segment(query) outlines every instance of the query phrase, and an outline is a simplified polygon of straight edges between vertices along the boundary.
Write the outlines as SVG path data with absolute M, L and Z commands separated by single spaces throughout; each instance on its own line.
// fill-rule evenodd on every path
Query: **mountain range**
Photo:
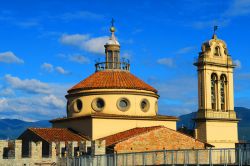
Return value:
M 29 122 L 16 119 L 0 119 L 0 139 L 13 139 L 17 138 L 20 134 L 28 128 L 31 127 L 51 127 L 51 124 L 46 120 L 39 121 L 33 122 Z
M 29 127 L 51 127 L 51 124 L 46 120 L 39 121 L 33 122 L 29 122 L 16 119 L 0 119 L 0 139 L 14 139 L 16 138 L 24 131 Z M 250 140 L 250 109 L 242 107 L 235 107 L 235 110 L 237 114 L 237 117 L 242 120 L 240 120 L 238 129 L 239 131 L 239 139 L 242 140 Z M 187 127 L 189 129 L 193 129 L 194 127 L 194 123 L 192 119 L 195 118 L 196 114 L 197 113 L 193 112 L 191 113 L 179 116 L 180 121 L 177 122 L 177 128 L 179 128 L 183 126 Z

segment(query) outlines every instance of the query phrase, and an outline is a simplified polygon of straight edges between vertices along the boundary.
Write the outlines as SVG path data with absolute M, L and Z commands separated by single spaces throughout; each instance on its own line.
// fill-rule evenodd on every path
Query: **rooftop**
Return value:
M 88 138 L 86 137 L 84 137 L 78 133 L 76 133 L 73 131 L 69 129 L 65 128 L 29 128 L 27 129 L 31 131 L 43 139 L 48 142 L 65 141 L 81 141 L 88 140 Z
M 95 73 L 91 75 L 74 86 L 70 89 L 67 91 L 70 92 L 77 90 L 81 90 L 100 89 L 131 89 L 142 90 L 151 91 L 157 93 L 157 90 L 132 74 L 128 72 L 124 71 L 116 70 L 103 70 L 105 71 L 100 71 Z

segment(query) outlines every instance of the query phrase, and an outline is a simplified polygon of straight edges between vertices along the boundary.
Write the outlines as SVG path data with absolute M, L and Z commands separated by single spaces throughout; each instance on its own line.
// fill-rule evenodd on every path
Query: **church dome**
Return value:
M 83 90 L 102 89 L 127 89 L 142 90 L 151 91 L 157 93 L 157 90 L 143 81 L 138 78 L 129 72 L 125 71 L 117 70 L 105 70 L 103 71 L 99 71 L 91 75 L 87 78 L 83 80 L 68 90 L 68 93 L 73 92 L 79 90 Z

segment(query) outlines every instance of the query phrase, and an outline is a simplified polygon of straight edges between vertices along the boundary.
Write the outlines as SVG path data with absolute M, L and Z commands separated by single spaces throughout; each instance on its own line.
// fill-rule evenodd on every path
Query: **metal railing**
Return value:
M 250 165 L 250 149 L 244 149 L 212 149 L 190 150 L 172 150 L 152 151 L 148 152 L 128 153 L 113 154 L 99 155 L 92 156 L 90 155 L 86 156 L 72 157 L 62 158 L 58 158 L 57 165 L 78 166 L 110 166 L 145 165 L 240 165 L 238 166 L 246 165 Z
M 101 63 L 96 63 L 95 65 L 96 71 L 100 71 L 108 69 L 116 69 L 128 71 L 130 70 L 130 64 L 127 62 L 99 62 Z

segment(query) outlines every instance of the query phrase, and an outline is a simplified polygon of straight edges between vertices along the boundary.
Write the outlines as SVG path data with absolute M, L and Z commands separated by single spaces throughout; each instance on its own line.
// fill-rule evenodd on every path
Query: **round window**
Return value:
M 140 104 L 140 106 L 142 110 L 142 111 L 147 112 L 149 110 L 150 104 L 149 106 L 149 101 L 147 99 L 143 99 Z
M 92 104 L 92 108 L 96 111 L 102 111 L 104 109 L 105 105 L 105 103 L 103 99 L 101 98 L 97 98 L 93 100 Z
M 127 111 L 129 109 L 130 105 L 130 104 L 129 100 L 125 98 L 122 98 L 117 101 L 117 106 L 119 110 L 123 111 Z
M 97 107 L 99 108 L 103 108 L 105 105 L 104 100 L 102 99 L 98 99 L 96 102 Z
M 81 100 L 79 99 L 78 98 L 75 102 L 75 109 L 74 107 L 75 112 L 80 112 L 82 109 L 83 105 Z

